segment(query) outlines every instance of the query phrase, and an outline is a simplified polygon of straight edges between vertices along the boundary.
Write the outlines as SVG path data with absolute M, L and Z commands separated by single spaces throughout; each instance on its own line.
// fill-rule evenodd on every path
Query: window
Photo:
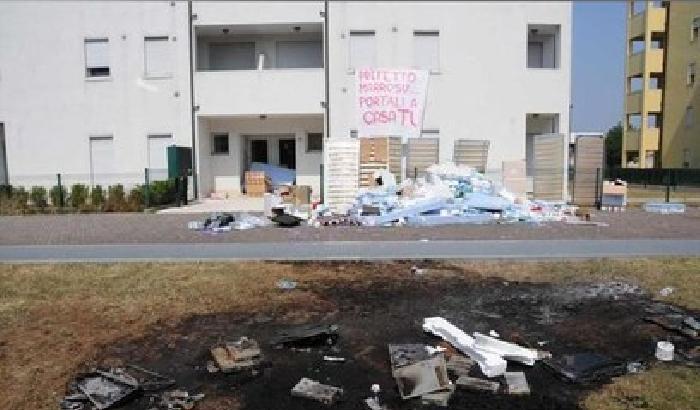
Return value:
M 108 38 L 92 38 L 84 40 L 85 56 L 85 61 L 86 77 L 90 78 L 101 77 L 109 77 L 110 75 L 108 47 Z
M 421 132 L 421 137 L 428 138 L 439 138 L 440 133 L 438 129 L 423 129 Z
M 209 47 L 210 70 L 252 70 L 256 68 L 255 46 L 255 42 L 232 42 L 230 43 L 211 43 Z
M 431 72 L 438 72 L 440 66 L 439 62 L 440 58 L 439 49 L 439 31 L 414 31 L 414 65 L 416 68 L 428 70 Z
M 91 186 L 108 184 L 114 176 L 116 169 L 113 136 L 109 135 L 97 135 L 89 137 L 90 157 L 90 182 Z
M 691 105 L 686 108 L 685 117 L 685 127 L 688 128 L 692 128 L 694 125 L 694 116 L 695 114 L 694 109 Z
M 148 168 L 152 170 L 167 170 L 167 147 L 174 144 L 173 139 L 171 134 L 152 134 L 147 136 Z
M 280 41 L 276 43 L 276 68 L 323 68 L 323 62 L 322 41 Z
M 639 130 L 641 127 L 641 115 L 639 114 L 628 114 L 627 119 L 627 126 L 628 130 Z
M 212 135 L 212 155 L 229 155 L 229 135 L 226 133 L 216 133 Z
M 700 16 L 698 17 L 694 17 L 692 21 L 691 28 L 691 41 L 696 41 L 700 35 Z
M 144 37 L 144 57 L 145 73 L 146 77 L 168 77 L 172 75 L 172 54 L 168 36 L 160 36 L 158 37 Z
M 528 25 L 527 50 L 527 68 L 559 68 L 559 47 L 560 25 L 535 24 Z
M 376 60 L 375 31 L 350 31 L 350 43 L 349 68 L 353 70 L 364 67 L 376 67 Z
M 687 85 L 690 86 L 694 85 L 695 81 L 696 71 L 696 64 L 694 63 L 690 63 L 687 67 Z
M 690 150 L 686 148 L 684 149 L 683 150 L 683 168 L 690 168 Z
M 354 129 L 350 130 L 349 135 L 350 133 L 350 138 L 358 138 L 358 131 Z
M 318 152 L 322 151 L 323 147 L 323 133 L 307 133 L 307 152 Z

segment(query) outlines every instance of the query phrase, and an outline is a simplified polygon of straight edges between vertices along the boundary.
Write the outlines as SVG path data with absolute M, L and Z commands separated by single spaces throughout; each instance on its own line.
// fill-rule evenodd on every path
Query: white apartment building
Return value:
M 355 136 L 354 71 L 357 67 L 416 68 L 430 70 L 422 134 L 439 138 L 439 159 L 451 161 L 455 139 L 490 140 L 488 169 L 500 169 L 502 161 L 525 159 L 532 163 L 532 136 L 544 133 L 569 133 L 571 54 L 571 2 L 403 2 L 329 1 L 327 15 L 324 2 L 184 1 L 0 1 L 0 176 L 13 184 L 51 183 L 58 172 L 67 180 L 106 184 L 112 181 L 141 181 L 144 168 L 166 169 L 166 145 L 192 146 L 198 195 L 241 192 L 243 174 L 253 162 L 264 162 L 296 169 L 298 184 L 312 185 L 315 196 L 320 192 L 324 139 Z M 328 42 L 324 44 L 326 15 Z M 323 65 L 328 60 L 328 79 Z

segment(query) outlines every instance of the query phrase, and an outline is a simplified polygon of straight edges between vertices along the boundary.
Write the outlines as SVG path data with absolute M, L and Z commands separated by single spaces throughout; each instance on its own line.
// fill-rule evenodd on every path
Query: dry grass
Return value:
M 0 409 L 55 409 L 66 383 L 80 365 L 91 360 L 102 346 L 118 340 L 140 337 L 149 326 L 157 322 L 167 327 L 192 314 L 231 311 L 295 311 L 297 307 L 328 303 L 312 292 L 281 293 L 275 287 L 275 282 L 283 277 L 328 286 L 351 286 L 377 280 L 394 280 L 407 273 L 407 265 L 309 264 L 219 263 L 221 264 L 0 265 L 0 391 Z M 614 260 L 550 263 L 470 263 L 433 270 L 430 277 L 461 276 L 467 281 L 496 276 L 519 281 L 563 281 L 609 279 L 633 280 L 653 292 L 669 285 L 677 289 L 669 299 L 673 302 L 700 309 L 700 282 L 694 278 L 700 267 L 700 259 L 624 261 Z M 640 375 L 622 378 L 586 399 L 585 406 L 591 409 L 627 409 L 646 402 L 651 408 L 690 409 L 699 407 L 700 371 L 661 367 Z M 207 408 L 229 408 L 208 403 Z

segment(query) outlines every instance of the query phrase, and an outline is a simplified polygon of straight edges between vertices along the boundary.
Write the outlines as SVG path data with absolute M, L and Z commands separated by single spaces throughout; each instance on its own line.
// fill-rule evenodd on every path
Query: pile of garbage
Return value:
M 405 180 L 399 185 L 395 185 L 395 176 L 385 169 L 375 172 L 376 186 L 360 190 L 353 205 L 348 213 L 349 217 L 356 219 L 361 225 L 372 226 L 390 226 L 394 225 L 429 226 L 452 224 L 480 224 L 496 222 L 536 222 L 578 220 L 575 215 L 576 207 L 568 205 L 563 201 L 546 201 L 518 198 L 496 183 L 469 166 L 443 163 L 429 166 L 425 177 Z
M 373 176 L 374 186 L 360 189 L 347 212 L 339 214 L 324 204 L 307 204 L 295 207 L 293 203 L 271 202 L 271 210 L 266 210 L 267 218 L 243 214 L 237 218 L 229 214 L 215 214 L 203 222 L 195 221 L 189 223 L 189 229 L 216 232 L 255 228 L 274 224 L 285 227 L 308 225 L 316 227 L 327 226 L 431 226 L 457 224 L 519 223 L 535 223 L 557 221 L 571 224 L 605 226 L 605 224 L 581 219 L 576 214 L 577 208 L 562 201 L 531 200 L 513 195 L 501 186 L 469 166 L 450 163 L 440 163 L 428 167 L 425 177 L 405 180 L 397 186 L 395 176 L 387 170 L 377 170 Z

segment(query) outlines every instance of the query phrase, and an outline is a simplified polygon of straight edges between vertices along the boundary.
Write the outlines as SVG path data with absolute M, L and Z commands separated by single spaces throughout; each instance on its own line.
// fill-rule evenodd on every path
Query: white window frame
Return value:
M 424 138 L 422 137 L 431 138 L 440 138 L 440 130 L 437 128 L 425 128 L 421 130 L 420 138 Z
M 324 140 L 323 133 L 321 132 L 307 132 L 306 139 L 306 152 L 309 153 L 315 153 L 322 152 L 323 150 L 323 144 Z M 309 146 L 309 137 L 312 135 L 319 135 L 321 139 L 321 148 L 319 149 L 310 149 Z
M 416 68 L 421 69 L 427 69 L 423 67 L 419 67 L 416 63 L 415 49 L 415 45 L 416 37 L 422 37 L 420 36 L 431 37 L 437 37 L 437 60 L 435 68 L 427 68 L 430 74 L 440 74 L 441 70 L 441 58 L 440 35 L 440 30 L 413 30 L 413 39 L 414 43 L 413 48 L 414 54 L 413 59 L 413 63 Z
M 112 76 L 112 68 L 109 59 L 109 37 L 85 37 L 83 43 L 84 65 L 85 79 L 88 81 L 107 81 L 111 80 Z M 106 43 L 107 51 L 107 63 L 108 75 L 104 76 L 93 76 L 89 75 L 89 70 L 92 68 L 98 68 L 104 66 L 96 66 L 92 67 L 88 65 L 88 50 L 87 43 Z
M 229 133 L 225 132 L 211 132 L 211 156 L 230 156 L 230 137 Z M 217 137 L 222 137 L 225 136 L 227 140 L 227 148 L 226 152 L 216 152 L 215 147 L 215 141 Z
M 684 120 L 684 124 L 686 129 L 690 129 L 694 127 L 694 120 L 695 110 L 693 106 L 687 106 L 685 111 Z
M 353 29 L 348 31 L 348 53 L 347 57 L 348 71 L 349 74 L 354 74 L 357 67 L 354 66 L 352 55 L 352 39 L 354 35 L 358 37 L 363 36 L 372 37 L 374 44 L 374 54 L 373 59 L 376 66 L 377 62 L 377 56 L 376 31 L 367 29 Z
M 169 70 L 161 73 L 149 73 L 148 68 L 148 64 L 147 41 L 165 41 L 169 46 L 170 42 L 170 37 L 167 35 L 148 35 L 144 37 L 143 43 L 144 49 L 143 55 L 144 59 L 143 61 L 144 65 L 144 78 L 149 79 L 165 79 L 173 77 L 173 73 L 172 64 Z M 171 51 L 171 65 L 174 60 L 174 50 L 168 50 Z
M 687 64 L 686 82 L 687 86 L 692 86 L 694 85 L 696 81 L 697 71 L 697 66 L 695 62 L 692 62 Z

